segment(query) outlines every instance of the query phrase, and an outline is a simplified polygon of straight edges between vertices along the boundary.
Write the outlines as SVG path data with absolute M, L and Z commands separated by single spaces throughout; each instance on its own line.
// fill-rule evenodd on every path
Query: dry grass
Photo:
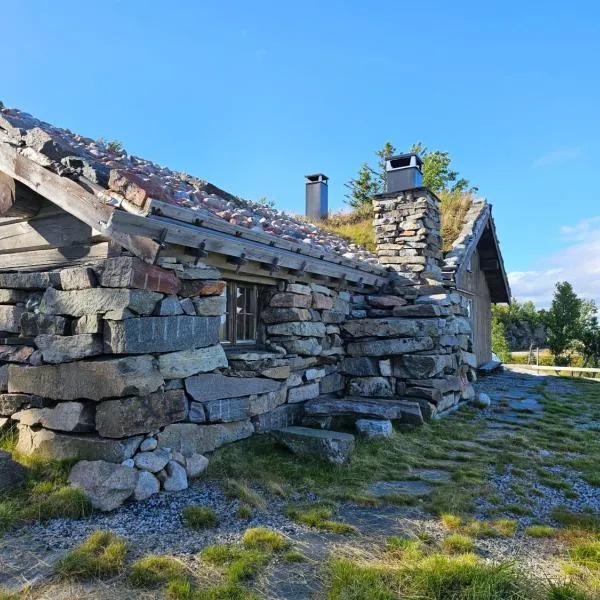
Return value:
M 326 220 L 315 223 L 323 229 L 373 252 L 376 250 L 371 207 L 359 211 L 349 212 L 339 212 L 330 214 Z M 443 251 L 449 251 L 463 227 L 466 215 L 473 202 L 473 195 L 467 192 L 442 192 L 438 194 L 441 202 L 440 208 L 441 214 L 441 231 Z
M 450 250 L 454 241 L 455 241 L 463 228 L 466 215 L 473 202 L 473 197 L 471 193 L 465 192 L 440 192 L 438 195 L 440 199 L 442 249 L 445 253 Z

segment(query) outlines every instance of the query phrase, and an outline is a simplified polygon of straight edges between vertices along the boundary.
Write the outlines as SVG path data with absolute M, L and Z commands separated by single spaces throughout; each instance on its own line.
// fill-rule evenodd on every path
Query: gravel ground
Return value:
M 198 568 L 195 554 L 207 544 L 236 541 L 248 527 L 264 526 L 281 532 L 309 558 L 309 562 L 291 565 L 276 560 L 254 584 L 261 597 L 299 600 L 320 597 L 320 567 L 331 550 L 345 544 L 355 545 L 381 544 L 382 538 L 391 535 L 415 535 L 426 530 L 437 542 L 448 534 L 439 521 L 419 508 L 390 506 L 362 507 L 350 504 L 341 504 L 334 518 L 353 524 L 359 529 L 359 536 L 342 536 L 313 530 L 290 521 L 282 513 L 286 501 L 270 497 L 266 510 L 254 509 L 252 519 L 242 521 L 235 516 L 239 501 L 226 499 L 216 483 L 199 481 L 184 492 L 160 494 L 143 503 L 129 504 L 109 514 L 96 514 L 85 520 L 56 520 L 30 525 L 0 538 L 0 587 L 20 588 L 27 582 L 43 581 L 51 575 L 53 562 L 66 551 L 76 545 L 95 529 L 110 530 L 130 541 L 131 559 L 151 552 L 177 556 Z M 548 467 L 548 471 L 562 475 L 578 494 L 576 499 L 565 498 L 565 491 L 534 483 L 535 488 L 544 493 L 544 497 L 532 496 L 526 502 L 535 515 L 518 516 L 519 529 L 515 537 L 475 539 L 478 554 L 489 560 L 511 560 L 537 576 L 554 578 L 559 575 L 560 555 L 565 551 L 558 540 L 533 538 L 524 535 L 523 528 L 534 521 L 547 520 L 553 507 L 562 504 L 577 512 L 590 507 L 600 513 L 600 496 L 598 489 L 588 484 L 575 472 L 568 472 L 560 467 Z M 492 406 L 476 415 L 475 419 L 489 423 L 487 434 L 511 435 L 514 430 L 498 428 L 499 409 L 512 418 L 514 426 L 539 418 L 540 413 L 524 414 L 497 403 L 510 392 L 511 402 L 540 396 L 539 386 L 544 385 L 547 392 L 562 394 L 578 390 L 571 381 L 540 376 L 524 375 L 509 372 L 484 378 L 478 382 L 478 390 L 487 392 L 493 399 Z M 210 507 L 219 516 L 219 526 L 215 529 L 192 531 L 181 522 L 181 510 L 190 503 Z M 501 475 L 490 466 L 487 478 L 505 503 L 524 503 L 511 488 L 511 483 L 530 484 L 534 477 L 510 475 L 510 467 Z M 53 586 L 37 598 L 110 598 L 79 588 L 79 595 L 63 596 L 60 588 Z M 476 442 L 459 444 L 473 453 L 494 449 Z M 482 498 L 478 508 L 479 518 L 494 506 Z M 315 497 L 294 497 L 292 501 L 312 501 Z M 551 456 L 549 451 L 535 449 L 542 457 Z

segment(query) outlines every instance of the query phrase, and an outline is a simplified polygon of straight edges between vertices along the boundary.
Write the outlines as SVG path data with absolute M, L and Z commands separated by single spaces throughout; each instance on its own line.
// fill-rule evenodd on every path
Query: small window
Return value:
M 473 301 L 472 299 L 468 299 L 467 302 L 467 315 L 470 321 L 471 320 L 472 322 L 473 314 Z
M 472 257 L 469 257 L 469 258 L 466 264 L 466 270 L 469 272 L 473 271 L 472 270 Z
M 227 309 L 221 320 L 220 336 L 222 343 L 234 345 L 253 345 L 257 343 L 258 299 L 258 290 L 256 285 L 240 282 L 228 281 L 224 293 L 226 300 Z

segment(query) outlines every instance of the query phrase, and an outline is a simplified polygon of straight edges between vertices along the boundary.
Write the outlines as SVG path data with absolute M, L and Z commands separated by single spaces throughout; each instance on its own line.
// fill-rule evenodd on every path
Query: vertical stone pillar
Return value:
M 425 284 L 434 285 L 442 283 L 441 260 L 442 262 L 439 199 L 426 188 L 418 188 L 410 190 L 377 195 L 373 200 L 375 237 L 380 264 L 400 273 L 415 284 Z

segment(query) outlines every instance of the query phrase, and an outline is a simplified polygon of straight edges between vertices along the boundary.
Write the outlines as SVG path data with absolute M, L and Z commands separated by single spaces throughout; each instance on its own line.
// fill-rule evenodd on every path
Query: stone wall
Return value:
M 143 488 L 133 494 L 140 499 L 163 488 L 180 489 L 207 464 L 203 454 L 248 436 L 300 423 L 325 428 L 352 425 L 363 418 L 419 423 L 456 406 L 460 400 L 473 397 L 474 364 L 465 301 L 442 284 L 438 200 L 424 189 L 404 194 L 379 196 L 374 202 L 378 259 L 391 269 L 387 288 L 369 293 L 348 292 L 323 285 L 275 281 L 260 288 L 259 343 L 258 348 L 231 347 L 226 350 L 219 340 L 220 319 L 226 310 L 225 282 L 216 268 L 167 257 L 156 267 L 130 257 L 111 258 L 94 265 L 47 272 L 0 274 L 0 427 L 17 424 L 20 453 L 120 463 L 144 476 L 127 477 Z M 92 468 L 80 469 L 82 478 Z

